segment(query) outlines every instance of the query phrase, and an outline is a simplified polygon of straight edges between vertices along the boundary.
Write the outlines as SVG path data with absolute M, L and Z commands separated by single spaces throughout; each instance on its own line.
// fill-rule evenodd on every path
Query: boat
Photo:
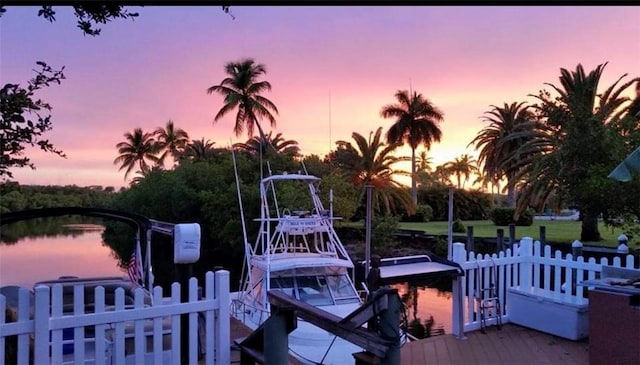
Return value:
M 313 175 L 284 173 L 260 179 L 260 217 L 255 219 L 259 224 L 259 230 L 252 245 L 245 237 L 245 262 L 241 290 L 232 294 L 232 315 L 254 331 L 269 317 L 270 308 L 266 293 L 270 290 L 279 290 L 299 300 L 343 318 L 360 307 L 363 301 L 352 280 L 354 266 L 334 228 L 333 221 L 339 218 L 333 216 L 332 208 L 325 210 L 317 190 L 321 179 Z M 304 363 L 319 364 L 343 364 L 354 362 L 352 354 L 361 351 L 359 347 L 298 318 L 298 326 L 289 336 L 289 353 Z M 286 203 L 281 197 L 287 194 L 295 194 L 295 199 L 288 198 Z M 302 199 L 303 192 L 307 199 Z

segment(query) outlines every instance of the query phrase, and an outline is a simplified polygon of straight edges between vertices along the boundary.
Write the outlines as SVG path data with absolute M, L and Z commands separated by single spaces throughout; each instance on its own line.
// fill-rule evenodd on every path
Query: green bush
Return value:
M 433 253 L 437 256 L 446 258 L 448 255 L 448 242 L 446 238 L 439 236 L 438 236 L 434 245 L 433 249 Z
M 460 219 L 456 219 L 453 223 L 452 227 L 452 231 L 458 233 L 464 233 L 466 232 L 466 228 L 465 226 Z
M 496 226 L 506 226 L 510 224 L 514 224 L 517 226 L 530 226 L 533 224 L 534 210 L 530 208 L 528 209 L 520 215 L 517 221 L 514 218 L 515 209 L 507 207 L 497 207 L 492 209 L 490 213 L 490 218 Z
M 406 214 L 402 216 L 402 221 L 407 222 L 430 222 L 433 217 L 433 209 L 430 205 L 426 204 L 419 204 L 416 209 L 416 214 L 408 216 Z
M 373 247 L 381 249 L 384 249 L 390 245 L 393 239 L 392 234 L 397 230 L 399 226 L 399 222 L 398 218 L 388 215 L 383 216 L 375 216 L 372 220 L 371 242 Z

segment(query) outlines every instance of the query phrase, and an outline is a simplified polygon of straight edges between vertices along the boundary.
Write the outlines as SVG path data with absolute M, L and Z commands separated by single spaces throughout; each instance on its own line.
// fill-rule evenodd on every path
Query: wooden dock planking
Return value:
M 485 335 L 478 331 L 471 332 L 466 334 L 467 340 L 460 340 L 450 335 L 436 336 L 406 344 L 402 349 L 402 364 L 500 364 L 570 364 L 583 365 L 588 364 L 588 341 L 572 341 L 507 323 L 500 331 L 494 326 L 488 327 Z

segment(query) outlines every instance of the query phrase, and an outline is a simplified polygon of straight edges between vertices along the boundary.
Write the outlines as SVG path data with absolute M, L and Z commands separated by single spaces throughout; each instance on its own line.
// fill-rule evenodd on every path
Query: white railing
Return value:
M 62 364 L 67 363 L 90 364 L 182 364 L 185 357 L 190 365 L 197 363 L 199 355 L 204 353 L 203 361 L 207 364 L 226 364 L 230 362 L 229 272 L 223 270 L 206 274 L 203 298 L 198 298 L 198 283 L 196 277 L 189 280 L 188 301 L 180 301 L 180 283 L 172 284 L 170 297 L 164 299 L 162 288 L 157 286 L 153 291 L 153 305 L 145 304 L 145 294 L 142 288 L 136 288 L 132 305 L 125 305 L 125 293 L 123 288 L 115 289 L 115 305 L 105 305 L 105 289 L 101 286 L 95 287 L 93 303 L 84 303 L 84 288 L 81 284 L 74 287 L 72 313 L 65 313 L 62 287 L 59 283 L 52 286 L 38 285 L 31 294 L 27 288 L 20 288 L 18 294 L 17 313 L 7 307 L 7 298 L 0 294 L 0 363 L 34 364 Z M 181 356 L 181 317 L 184 313 L 188 318 L 188 348 L 186 356 Z M 14 319 L 8 323 L 7 313 Z
M 453 243 L 453 261 L 457 262 L 465 271 L 465 276 L 461 278 L 462 282 L 461 289 L 464 331 L 478 330 L 481 326 L 478 299 L 483 290 L 494 284 L 501 304 L 502 323 L 509 323 L 509 313 L 506 293 L 508 288 L 514 288 L 562 303 L 587 305 L 588 301 L 585 295 L 587 287 L 575 285 L 583 281 L 598 278 L 603 265 L 628 268 L 636 268 L 637 264 L 632 255 L 627 255 L 623 261 L 619 256 L 610 261 L 602 257 L 598 263 L 593 256 L 586 261 L 582 255 L 576 258 L 569 254 L 563 258 L 561 251 L 557 250 L 552 254 L 550 245 L 543 248 L 538 240 L 534 243 L 531 238 L 525 237 L 511 249 L 490 255 L 477 255 L 473 252 L 467 252 L 463 243 Z M 497 319 L 496 313 L 492 313 L 486 324 L 495 324 Z M 453 323 L 458 323 L 459 313 L 453 312 Z

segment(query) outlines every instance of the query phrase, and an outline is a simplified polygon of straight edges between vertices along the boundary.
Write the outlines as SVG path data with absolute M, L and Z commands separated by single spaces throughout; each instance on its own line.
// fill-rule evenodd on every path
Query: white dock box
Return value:
M 552 292 L 539 289 L 533 289 L 526 291 L 516 288 L 508 288 L 506 308 L 510 322 L 519 325 L 575 341 L 587 337 L 589 332 L 588 325 L 588 303 L 568 302 L 560 298 L 554 298 Z
M 174 264 L 189 264 L 198 261 L 200 256 L 200 227 L 198 223 L 191 223 L 187 224 L 176 224 L 174 227 Z

